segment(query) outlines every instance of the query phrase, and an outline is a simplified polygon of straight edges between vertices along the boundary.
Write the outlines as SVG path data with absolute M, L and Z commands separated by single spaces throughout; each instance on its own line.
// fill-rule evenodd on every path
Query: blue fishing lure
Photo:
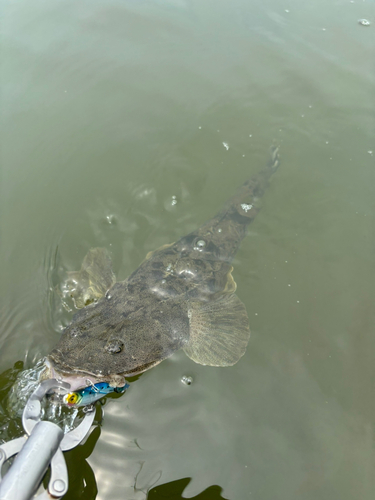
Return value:
M 126 383 L 124 387 L 111 387 L 107 382 L 101 382 L 94 385 L 92 385 L 78 391 L 69 393 L 63 396 L 63 402 L 71 407 L 84 406 L 91 404 L 105 396 L 113 392 L 118 393 L 123 393 L 130 385 Z

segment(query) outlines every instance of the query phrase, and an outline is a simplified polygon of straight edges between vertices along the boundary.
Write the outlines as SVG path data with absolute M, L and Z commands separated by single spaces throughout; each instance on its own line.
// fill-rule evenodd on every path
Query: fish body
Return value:
M 246 232 L 246 228 L 254 219 L 259 211 L 258 200 L 263 194 L 269 179 L 279 165 L 278 148 L 271 150 L 271 159 L 267 167 L 243 184 L 217 215 L 194 231 L 175 242 L 149 253 L 143 263 L 124 281 L 115 283 L 108 255 L 104 249 L 92 249 L 85 258 L 81 271 L 73 274 L 75 287 L 72 293 L 75 302 L 82 307 L 73 317 L 71 324 L 66 327 L 57 345 L 48 356 L 50 375 L 65 379 L 69 378 L 73 391 L 75 379 L 80 389 L 88 379 L 91 385 L 107 381 L 111 387 L 123 387 L 126 378 L 141 373 L 151 368 L 181 349 L 196 363 L 213 366 L 229 366 L 235 364 L 245 352 L 250 333 L 245 307 L 235 293 L 236 284 L 232 276 L 232 260 Z

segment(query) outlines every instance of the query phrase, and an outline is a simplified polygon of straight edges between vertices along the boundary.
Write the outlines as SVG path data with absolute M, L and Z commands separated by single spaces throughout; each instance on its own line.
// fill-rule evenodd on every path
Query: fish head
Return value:
M 122 309 L 105 307 L 105 302 L 97 303 L 82 310 L 74 316 L 72 323 L 66 327 L 57 345 L 47 357 L 50 371 L 50 376 L 70 383 L 72 391 L 88 385 L 87 380 L 94 384 L 101 382 L 107 382 L 113 387 L 124 387 L 125 378 L 137 375 L 158 364 L 183 346 L 183 339 L 181 333 L 188 328 L 188 320 L 187 315 L 183 316 L 180 307 L 159 307 L 142 308 L 130 317 L 123 314 Z

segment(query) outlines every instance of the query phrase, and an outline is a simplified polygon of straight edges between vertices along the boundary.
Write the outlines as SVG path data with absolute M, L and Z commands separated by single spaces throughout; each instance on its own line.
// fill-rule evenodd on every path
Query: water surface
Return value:
M 103 246 L 111 250 L 117 279 L 125 279 L 142 261 L 147 252 L 181 237 L 212 216 L 241 183 L 265 164 L 273 139 L 281 145 L 282 164 L 262 202 L 263 207 L 236 256 L 234 274 L 239 294 L 249 313 L 252 335 L 246 355 L 232 368 L 210 368 L 197 365 L 180 352 L 136 380 L 124 396 L 106 403 L 102 425 L 82 448 L 67 454 L 71 484 L 68 499 L 133 500 L 166 498 L 243 499 L 369 500 L 374 497 L 374 308 L 375 248 L 374 159 L 375 143 L 374 2 L 339 0 L 334 2 L 189 0 L 21 1 L 3 2 L 2 111 L 0 338 L 0 372 L 8 371 L 1 378 L 2 434 L 10 437 L 20 432 L 3 405 L 17 369 L 30 367 L 53 347 L 72 314 L 63 306 L 58 291 L 67 270 L 78 270 L 89 247 Z M 190 387 L 180 383 L 183 375 L 194 378 Z M 368 28 L 357 23 L 362 17 L 373 22 Z

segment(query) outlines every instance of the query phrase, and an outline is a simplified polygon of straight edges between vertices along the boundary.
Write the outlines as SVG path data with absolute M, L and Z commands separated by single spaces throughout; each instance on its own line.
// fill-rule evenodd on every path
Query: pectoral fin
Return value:
M 115 276 L 112 270 L 111 259 L 108 252 L 105 248 L 94 248 L 89 250 L 83 261 L 82 266 L 80 271 L 68 273 L 69 277 L 68 284 L 70 294 L 74 301 L 76 308 L 80 309 L 91 303 L 100 299 L 112 286 L 116 280 Z
M 200 303 L 191 303 L 189 309 L 190 333 L 189 341 L 184 348 L 185 353 L 195 362 L 203 365 L 218 366 L 227 366 L 234 365 L 242 356 L 245 353 L 250 335 L 247 312 L 244 305 L 234 293 L 230 295 L 224 295 L 215 301 L 204 304 Z

